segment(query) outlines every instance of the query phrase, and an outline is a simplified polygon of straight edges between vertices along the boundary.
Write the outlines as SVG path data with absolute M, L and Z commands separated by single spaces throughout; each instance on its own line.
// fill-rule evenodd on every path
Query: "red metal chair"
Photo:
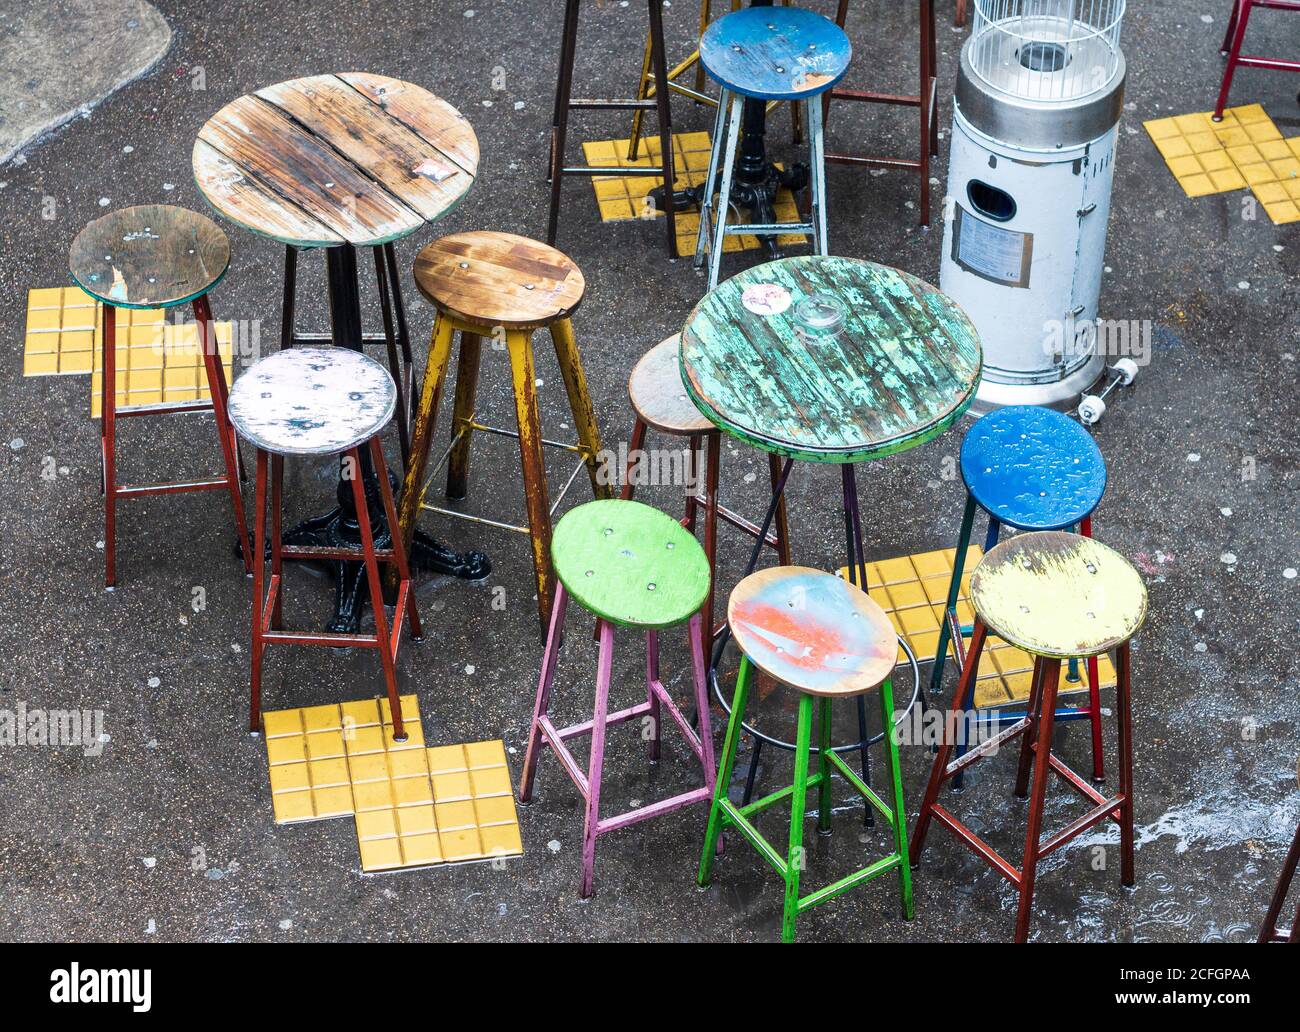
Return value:
M 1221 121 L 1235 72 L 1238 65 L 1276 70 L 1300 72 L 1300 61 L 1241 54 L 1244 37 L 1251 12 L 1254 8 L 1259 7 L 1300 12 L 1300 0 L 1235 0 L 1221 49 L 1221 53 L 1229 57 L 1213 118 L 1216 122 Z

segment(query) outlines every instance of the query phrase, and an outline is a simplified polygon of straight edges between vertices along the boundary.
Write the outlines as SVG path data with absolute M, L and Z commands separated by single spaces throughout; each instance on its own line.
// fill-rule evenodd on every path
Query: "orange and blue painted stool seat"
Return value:
M 729 599 L 728 618 L 742 655 L 697 881 L 707 887 L 723 830 L 734 827 L 781 875 L 785 883 L 782 940 L 792 942 L 798 914 L 878 876 L 897 870 L 904 919 L 914 916 L 906 840 L 906 817 L 897 744 L 892 734 L 885 734 L 888 781 L 887 799 L 883 799 L 837 755 L 831 741 L 833 699 L 859 696 L 878 688 L 882 726 L 889 728 L 895 720 L 891 678 L 897 655 L 896 634 L 885 612 L 862 589 L 833 575 L 805 567 L 783 566 L 752 573 L 738 584 Z M 799 691 L 793 785 L 753 802 L 734 804 L 728 794 L 754 668 Z M 892 832 L 892 851 L 851 874 L 806 895 L 798 894 L 804 865 L 803 830 L 808 789 L 818 789 L 818 832 L 831 834 L 831 772 L 839 773 L 883 819 Z M 792 801 L 788 851 L 784 858 L 757 830 L 751 820 L 761 811 L 788 798 Z M 809 774 L 814 724 L 817 728 L 817 772 Z
M 700 60 L 707 73 L 729 91 L 764 100 L 802 100 L 830 89 L 845 75 L 852 55 L 852 46 L 844 30 L 820 14 L 797 7 L 762 7 L 734 11 L 712 23 L 700 40 Z

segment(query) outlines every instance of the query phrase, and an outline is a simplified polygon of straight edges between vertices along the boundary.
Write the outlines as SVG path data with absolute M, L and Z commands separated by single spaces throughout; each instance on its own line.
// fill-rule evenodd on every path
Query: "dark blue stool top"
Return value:
M 845 31 L 822 15 L 796 7 L 763 7 L 734 11 L 713 22 L 700 39 L 700 60 L 709 75 L 727 89 L 744 96 L 770 100 L 797 100 L 819 95 L 834 86 L 845 74 L 853 51 Z
M 977 421 L 966 434 L 961 447 L 961 472 L 967 488 L 978 504 L 999 522 L 1021 530 L 1064 530 L 1091 514 L 1101 499 L 1107 482 L 1104 459 L 1088 431 L 1063 413 L 1037 406 L 1014 406 L 991 412 Z

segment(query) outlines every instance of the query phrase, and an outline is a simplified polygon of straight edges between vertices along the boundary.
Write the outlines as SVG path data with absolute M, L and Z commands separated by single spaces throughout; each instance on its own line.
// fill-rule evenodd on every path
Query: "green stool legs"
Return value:
M 753 670 L 749 657 L 742 656 L 697 878 L 702 887 L 710 883 L 719 841 L 726 826 L 734 827 L 784 879 L 785 889 L 781 941 L 793 942 L 798 914 L 878 875 L 897 868 L 904 919 L 912 919 L 914 910 L 906 843 L 906 817 L 897 744 L 892 735 L 885 735 L 887 766 L 892 794 L 888 805 L 831 750 L 831 699 L 825 695 L 817 698 L 818 771 L 808 774 L 814 723 L 814 695 L 801 692 L 798 711 L 793 785 L 744 806 L 736 806 L 728 796 Z M 870 865 L 830 885 L 800 898 L 799 885 L 806 858 L 803 840 L 807 790 L 818 788 L 818 832 L 831 833 L 831 772 L 836 771 L 881 814 L 893 834 L 892 852 Z M 755 814 L 788 797 L 792 800 L 788 853 L 784 859 L 750 822 Z M 885 680 L 879 689 L 882 718 L 886 727 L 893 726 L 892 682 Z

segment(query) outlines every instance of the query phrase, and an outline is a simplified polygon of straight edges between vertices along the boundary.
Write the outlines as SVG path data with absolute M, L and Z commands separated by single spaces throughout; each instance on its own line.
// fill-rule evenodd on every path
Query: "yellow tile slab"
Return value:
M 647 194 L 662 185 L 662 177 L 638 176 L 592 176 L 593 190 L 602 222 L 623 221 L 638 218 L 655 218 L 664 214 L 648 203 Z M 706 177 L 711 147 L 709 134 L 705 131 L 673 135 L 675 188 L 679 190 L 701 185 Z M 628 158 L 629 140 L 592 141 L 583 143 L 584 157 L 589 165 L 612 167 L 649 167 L 658 163 L 660 149 L 658 136 L 643 138 L 636 161 Z M 687 256 L 694 253 L 700 218 L 696 212 L 683 212 L 676 215 L 677 247 L 679 255 Z M 787 222 L 800 221 L 797 206 L 790 191 L 783 189 L 778 192 L 774 205 L 777 220 Z M 757 237 L 740 235 L 724 239 L 724 252 L 755 249 L 761 245 Z M 800 234 L 784 234 L 777 239 L 782 246 L 795 246 L 806 240 Z

